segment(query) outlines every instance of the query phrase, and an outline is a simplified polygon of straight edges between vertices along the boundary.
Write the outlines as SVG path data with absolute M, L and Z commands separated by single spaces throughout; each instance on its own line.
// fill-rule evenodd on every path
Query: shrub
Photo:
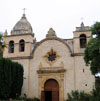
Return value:
M 41 101 L 39 99 L 35 97 L 36 98 L 17 98 L 12 101 Z
M 39 99 L 35 97 L 33 100 L 34 101 L 41 101 Z
M 72 91 L 70 95 L 68 92 L 68 99 L 65 101 L 100 101 L 100 93 L 98 93 L 98 91 L 93 89 L 90 93 L 86 93 L 83 91 L 80 92 L 76 90 L 77 91 Z
M 12 62 L 10 59 L 4 58 L 0 58 L 0 99 L 4 99 L 15 98 L 21 95 L 21 90 L 23 83 L 23 66 L 20 64 L 16 62 Z

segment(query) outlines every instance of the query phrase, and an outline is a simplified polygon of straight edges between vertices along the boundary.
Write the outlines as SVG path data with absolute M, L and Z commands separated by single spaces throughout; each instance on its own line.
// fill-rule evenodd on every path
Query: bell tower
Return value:
M 33 47 L 33 43 L 35 43 L 35 39 L 31 24 L 30 24 L 25 15 L 24 13 L 20 20 L 16 23 L 12 30 L 10 35 L 7 35 L 7 33 L 5 33 L 6 37 L 5 39 L 5 43 L 6 43 L 8 48 L 5 48 L 4 53 L 4 57 L 12 58 L 16 59 L 17 58 L 24 58 L 29 57 Z
M 80 26 L 81 27 L 76 27 L 76 30 L 73 32 L 74 34 L 73 42 L 74 46 L 74 53 L 76 54 L 80 53 L 78 54 L 84 53 L 84 49 L 86 48 L 86 45 L 90 38 L 91 38 L 91 34 L 90 27 L 88 26 L 84 26 L 84 25 L 83 21 Z

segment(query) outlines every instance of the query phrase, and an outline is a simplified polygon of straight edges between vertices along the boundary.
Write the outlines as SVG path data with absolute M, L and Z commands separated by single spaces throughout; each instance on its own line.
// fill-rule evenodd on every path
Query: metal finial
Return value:
M 81 27 L 84 27 L 84 22 L 83 24 L 84 17 L 81 17 Z
M 23 14 L 25 14 L 26 8 L 21 9 L 23 10 Z

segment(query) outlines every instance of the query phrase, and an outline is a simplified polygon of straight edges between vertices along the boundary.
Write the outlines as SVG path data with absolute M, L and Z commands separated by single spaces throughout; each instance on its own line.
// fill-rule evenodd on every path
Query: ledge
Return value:
M 32 56 L 19 56 L 15 57 L 7 57 L 5 58 L 9 58 L 14 60 L 19 59 L 32 59 Z
M 57 70 L 37 70 L 37 73 L 41 74 L 42 73 L 63 73 L 67 71 L 64 69 L 59 69 Z
M 83 53 L 74 53 L 73 56 L 83 56 L 85 54 Z

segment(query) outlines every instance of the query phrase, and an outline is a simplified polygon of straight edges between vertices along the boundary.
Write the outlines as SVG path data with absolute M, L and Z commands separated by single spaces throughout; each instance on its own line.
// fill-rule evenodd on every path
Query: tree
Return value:
M 92 34 L 92 38 L 90 39 L 86 47 L 84 55 L 84 58 L 86 65 L 90 65 L 90 69 L 93 75 L 94 75 L 100 72 L 100 22 L 96 22 L 91 28 Z M 93 37 L 94 36 L 95 34 L 95 37 Z
M 15 98 L 21 95 L 21 90 L 23 83 L 23 66 L 20 64 L 16 62 L 12 62 L 10 59 L 4 58 L 0 58 L 0 99 L 4 99 Z
M 95 87 L 98 93 L 100 94 L 100 77 L 98 76 L 96 76 L 95 79 Z
M 3 50 L 6 46 L 4 42 L 4 38 L 3 34 L 0 33 L 0 57 L 2 57 L 3 51 Z

